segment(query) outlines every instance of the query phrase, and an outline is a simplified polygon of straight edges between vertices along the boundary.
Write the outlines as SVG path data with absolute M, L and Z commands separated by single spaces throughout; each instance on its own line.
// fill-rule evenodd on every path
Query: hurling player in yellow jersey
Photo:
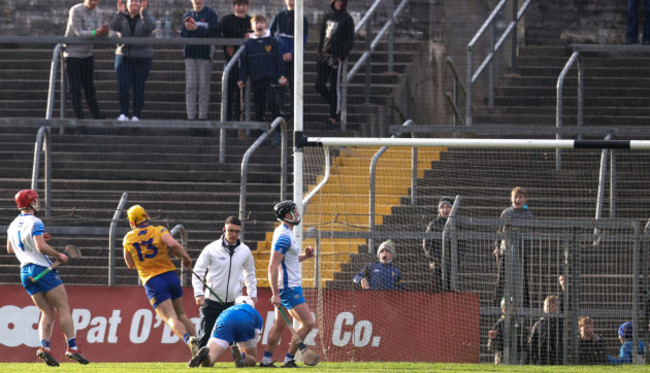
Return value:
M 129 269 L 136 268 L 145 289 L 148 298 L 158 316 L 169 326 L 171 330 L 189 346 L 194 357 L 198 352 L 198 342 L 194 325 L 187 316 L 184 310 L 182 299 L 183 294 L 179 279 L 175 271 L 176 267 L 171 261 L 170 253 L 182 259 L 183 265 L 191 269 L 192 261 L 183 246 L 173 238 L 166 228 L 152 225 L 145 209 L 139 205 L 135 205 L 128 209 L 127 214 L 132 231 L 126 234 L 123 241 L 125 263 Z

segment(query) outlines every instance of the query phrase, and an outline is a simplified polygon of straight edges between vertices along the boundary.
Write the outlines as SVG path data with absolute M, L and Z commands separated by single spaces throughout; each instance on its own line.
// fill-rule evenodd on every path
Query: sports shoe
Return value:
M 282 368 L 298 368 L 300 367 L 296 364 L 295 360 L 291 360 L 288 362 L 286 362 L 281 365 Z
M 41 348 L 39 348 L 36 353 L 37 357 L 44 361 L 48 366 L 58 367 L 60 365 L 59 364 L 53 357 L 49 352 Z
M 69 359 L 74 360 L 78 362 L 83 365 L 89 364 L 89 361 L 82 356 L 80 350 L 73 350 L 67 349 L 66 354 L 65 352 L 65 357 Z
M 210 351 L 208 347 L 204 345 L 198 352 L 188 363 L 188 367 L 192 368 L 195 367 L 199 367 L 203 361 L 207 359 L 209 357 L 209 353 Z
M 277 368 L 277 366 L 272 363 L 273 362 L 266 364 L 265 364 L 261 362 L 260 361 L 259 367 L 262 368 Z
M 131 121 L 137 121 L 135 122 L 139 121 L 139 118 L 137 116 L 133 116 L 131 119 Z
M 237 344 L 233 343 L 231 346 L 231 350 L 236 367 L 239 368 L 246 367 L 246 362 L 242 355 L 240 350 Z
M 126 115 L 122 114 L 121 113 L 117 119 L 117 121 L 128 121 L 128 117 Z
M 188 339 L 188 343 L 187 343 L 191 351 L 193 357 L 197 355 L 199 351 L 199 345 L 198 341 L 196 337 L 191 337 Z

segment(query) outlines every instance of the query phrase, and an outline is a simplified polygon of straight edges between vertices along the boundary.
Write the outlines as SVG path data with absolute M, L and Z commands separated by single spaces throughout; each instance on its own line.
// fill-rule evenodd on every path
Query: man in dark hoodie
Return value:
M 348 56 L 354 44 L 354 20 L 347 12 L 348 0 L 331 0 L 331 6 L 333 12 L 325 16 L 321 29 L 317 63 L 317 78 L 315 87 L 318 92 L 330 104 L 330 110 L 329 117 L 326 123 L 327 129 L 334 129 L 337 122 L 340 109 L 340 94 L 338 88 L 341 77 L 341 71 L 342 63 Z M 326 86 L 329 80 L 329 88 Z

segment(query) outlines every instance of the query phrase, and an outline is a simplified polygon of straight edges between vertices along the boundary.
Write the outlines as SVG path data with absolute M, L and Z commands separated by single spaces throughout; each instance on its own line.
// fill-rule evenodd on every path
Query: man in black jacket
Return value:
M 331 5 L 333 12 L 325 16 L 321 29 L 317 65 L 317 78 L 315 87 L 318 92 L 330 104 L 330 110 L 329 117 L 326 123 L 326 129 L 334 129 L 337 122 L 340 109 L 340 95 L 338 87 L 341 77 L 341 71 L 342 63 L 348 56 L 354 44 L 354 19 L 346 12 L 348 0 L 332 0 Z M 329 81 L 329 88 L 326 86 Z

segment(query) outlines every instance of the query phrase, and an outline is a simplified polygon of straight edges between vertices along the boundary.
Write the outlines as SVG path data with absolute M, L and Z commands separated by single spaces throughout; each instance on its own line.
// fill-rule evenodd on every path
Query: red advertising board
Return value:
M 322 323 L 316 322 L 315 329 L 322 325 L 322 330 L 314 330 L 304 341 L 330 361 L 424 361 L 479 362 L 479 296 L 471 293 L 436 293 L 393 292 L 389 295 L 380 296 L 379 292 L 346 290 L 323 291 Z M 69 297 L 78 344 L 89 360 L 97 362 L 112 362 L 187 361 L 190 357 L 189 349 L 157 317 L 149 304 L 142 288 L 134 286 L 107 287 L 103 286 L 66 286 Z M 36 360 L 35 351 L 39 344 L 38 329 L 39 312 L 21 286 L 0 286 L 0 362 L 28 362 Z M 273 310 L 269 302 L 259 301 L 256 307 L 264 319 L 263 336 L 257 347 L 260 359 L 266 344 L 268 332 L 273 322 Z M 54 357 L 64 360 L 65 343 L 57 321 L 51 342 Z M 186 288 L 184 297 L 185 307 L 189 317 L 198 325 L 199 313 L 192 296 L 191 288 Z M 273 357 L 280 361 L 286 352 L 287 344 L 281 342 Z M 270 299 L 270 289 L 258 289 L 259 300 Z M 437 315 L 428 321 L 416 316 L 426 309 L 428 315 Z M 231 354 L 223 354 L 222 361 L 231 361 Z M 282 341 L 289 341 L 290 335 L 286 330 Z M 341 302 L 342 299 L 353 299 L 353 302 Z M 316 305 L 309 305 L 314 313 Z

